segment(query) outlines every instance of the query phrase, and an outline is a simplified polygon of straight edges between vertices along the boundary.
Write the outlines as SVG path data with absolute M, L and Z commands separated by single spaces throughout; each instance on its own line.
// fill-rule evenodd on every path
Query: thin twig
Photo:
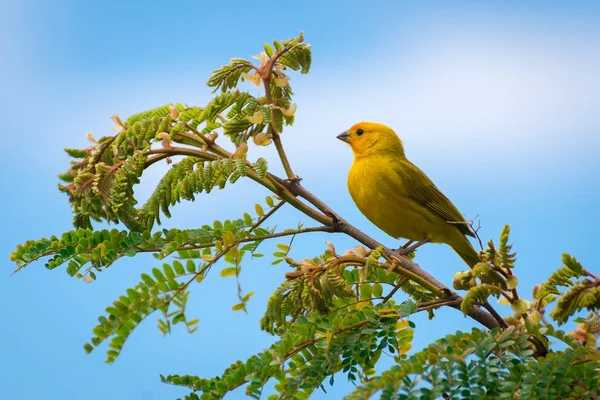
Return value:
M 402 286 L 409 280 L 407 277 L 402 277 L 400 280 L 388 294 L 383 298 L 382 303 L 385 303 L 390 300 L 393 296 L 400 288 Z
M 418 311 L 424 311 L 441 307 L 441 306 L 456 305 L 460 305 L 461 300 L 456 298 L 444 298 L 426 302 L 423 302 L 418 305 Z
M 291 166 L 288 159 L 283 147 L 281 140 L 280 135 L 275 124 L 275 112 L 274 108 L 271 112 L 272 116 L 270 121 L 269 126 L 272 136 L 272 138 L 288 179 L 297 179 L 296 175 L 292 172 Z M 271 105 L 275 105 L 274 101 L 272 97 L 271 90 L 270 73 L 271 69 L 269 67 L 269 72 L 266 77 L 263 78 L 263 80 L 265 91 L 265 96 L 267 104 Z
M 287 202 L 283 201 L 280 201 L 279 203 L 275 205 L 272 209 L 257 220 L 257 222 L 252 225 L 248 231 L 249 233 L 251 232 L 262 224 L 267 219 L 271 216 L 281 207 Z
M 313 227 L 284 231 L 262 236 L 252 236 L 236 240 L 236 244 L 258 241 L 263 241 L 269 239 L 292 236 L 305 233 L 322 232 L 328 232 L 333 233 L 334 231 L 333 227 L 329 226 L 316 226 L 318 227 Z M 178 247 L 178 250 L 194 250 L 215 247 L 216 243 L 203 243 L 196 245 L 185 245 Z M 136 248 L 136 252 L 140 253 L 147 252 L 155 252 L 161 249 L 162 246 L 155 248 L 150 248 L 146 247 L 142 248 Z
M 481 239 L 478 233 L 481 227 L 480 220 L 478 219 L 480 215 L 476 215 L 472 220 L 469 220 L 469 226 L 479 243 L 480 249 L 482 250 L 484 249 L 482 240 Z M 476 228 L 475 229 L 474 223 L 477 219 L 478 224 Z
M 504 319 L 497 312 L 490 304 L 490 303 L 486 301 L 482 306 L 494 317 L 499 324 L 501 328 L 505 329 L 509 326 L 508 325 Z

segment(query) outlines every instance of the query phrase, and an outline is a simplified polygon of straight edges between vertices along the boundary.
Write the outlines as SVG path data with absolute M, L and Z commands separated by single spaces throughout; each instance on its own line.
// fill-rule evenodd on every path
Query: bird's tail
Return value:
M 473 268 L 476 264 L 480 262 L 480 258 L 478 253 L 467 238 L 461 234 L 460 236 L 460 240 L 456 240 L 450 244 L 453 249 L 463 260 L 470 268 Z
M 481 262 L 479 255 L 466 236 L 461 235 L 461 240 L 456 239 L 451 245 L 451 246 L 470 268 L 473 268 L 477 263 Z M 499 285 L 504 289 L 506 289 L 506 282 L 502 275 L 496 271 L 492 271 L 488 276 L 482 277 L 482 283 L 485 283 Z

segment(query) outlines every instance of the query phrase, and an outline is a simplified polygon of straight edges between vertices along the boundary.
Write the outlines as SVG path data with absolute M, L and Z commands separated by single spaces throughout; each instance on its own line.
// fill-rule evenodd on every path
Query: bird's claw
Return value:
M 293 185 L 298 184 L 301 182 L 302 178 L 297 176 L 295 178 L 291 179 L 284 179 L 283 182 L 284 184 L 289 185 Z
M 416 250 L 418 248 L 424 244 L 430 242 L 430 238 L 426 238 L 422 240 L 415 243 L 411 240 L 406 243 L 402 246 L 395 251 L 401 255 L 405 256 Z

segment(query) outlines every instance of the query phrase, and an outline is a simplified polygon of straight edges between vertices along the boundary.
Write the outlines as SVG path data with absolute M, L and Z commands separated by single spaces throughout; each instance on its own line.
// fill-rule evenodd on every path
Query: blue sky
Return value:
M 100 312 L 157 262 L 150 257 L 119 262 L 88 285 L 36 263 L 13 277 L 7 256 L 19 242 L 69 230 L 71 217 L 66 198 L 56 190 L 56 174 L 66 169 L 68 160 L 61 149 L 86 145 L 85 131 L 98 137 L 111 133 L 110 114 L 126 115 L 170 102 L 204 105 L 211 96 L 205 83 L 211 71 L 234 57 L 249 57 L 259 52 L 264 42 L 292 37 L 302 30 L 313 47 L 313 69 L 308 76 L 291 75 L 298 105 L 297 124 L 285 132 L 284 142 L 295 169 L 307 186 L 357 226 L 391 246 L 396 243 L 372 225 L 355 209 L 344 185 L 352 154 L 335 136 L 359 120 L 376 120 L 392 126 L 404 140 L 408 157 L 422 168 L 467 216 L 480 215 L 483 238 L 496 238 L 504 222 L 512 224 L 522 294 L 559 266 L 561 251 L 571 252 L 593 271 L 598 271 L 592 241 L 600 221 L 596 206 L 600 202 L 599 119 L 600 99 L 600 5 L 595 2 L 512 1 L 414 2 L 331 2 L 226 3 L 176 2 L 56 1 L 0 5 L 0 83 L 4 153 L 0 165 L 4 226 L 0 249 L 5 258 L 0 290 L 4 293 L 0 397 L 12 399 L 166 399 L 185 395 L 185 391 L 159 383 L 158 373 L 188 373 L 208 377 L 270 345 L 272 338 L 259 330 L 257 322 L 268 297 L 287 269 L 265 261 L 244 265 L 243 288 L 256 291 L 247 315 L 228 311 L 236 301 L 234 281 L 214 276 L 193 291 L 190 312 L 201 318 L 198 332 L 191 336 L 179 330 L 163 339 L 150 319 L 133 334 L 115 365 L 105 365 L 102 348 L 87 356 L 82 349 Z M 264 190 L 242 180 L 228 189 L 177 207 L 167 226 L 195 227 L 218 218 L 235 218 L 264 198 Z M 417 262 L 446 283 L 464 266 L 447 246 L 429 245 L 419 251 Z M 415 348 L 472 323 L 453 310 L 443 310 L 432 323 L 418 315 Z M 299 239 L 291 255 L 301 259 L 324 249 L 324 234 Z M 148 171 L 147 181 L 138 188 L 141 196 L 148 193 L 165 168 Z M 339 398 L 351 388 L 340 377 L 327 398 Z M 289 208 L 275 222 L 293 224 L 304 218 Z M 339 250 L 353 245 L 353 241 L 337 236 L 333 240 Z M 251 150 L 250 156 L 273 155 L 272 149 Z M 272 172 L 280 170 L 277 162 L 271 161 Z

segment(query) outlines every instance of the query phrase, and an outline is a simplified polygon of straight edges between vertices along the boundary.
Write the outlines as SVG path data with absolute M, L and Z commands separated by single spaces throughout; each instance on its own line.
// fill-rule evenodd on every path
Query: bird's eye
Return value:
M 356 131 L 357 135 L 361 136 L 359 135 L 361 135 L 365 132 L 364 131 L 363 129 L 359 129 Z

